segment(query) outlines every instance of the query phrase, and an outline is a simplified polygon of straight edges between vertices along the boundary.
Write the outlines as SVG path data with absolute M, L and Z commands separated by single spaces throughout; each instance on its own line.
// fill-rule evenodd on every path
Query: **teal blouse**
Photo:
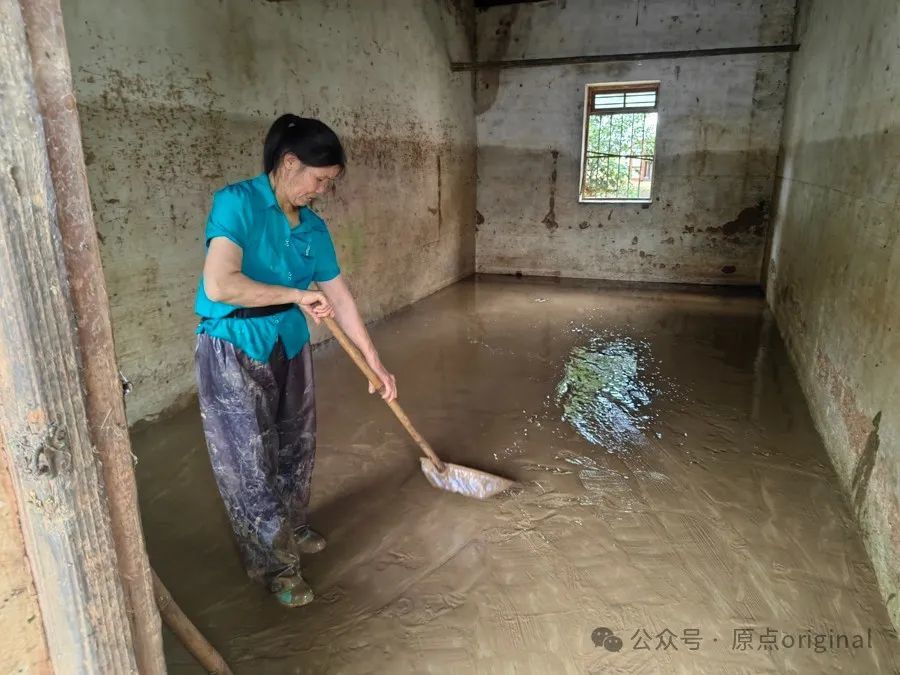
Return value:
M 269 284 L 308 289 L 312 281 L 323 282 L 336 278 L 340 273 L 333 243 L 325 222 L 307 206 L 300 209 L 300 224 L 292 228 L 277 201 L 266 174 L 261 174 L 255 178 L 227 186 L 215 194 L 206 226 L 205 238 L 207 250 L 213 237 L 226 237 L 243 250 L 242 273 L 253 280 Z M 279 338 L 283 342 L 288 359 L 294 357 L 309 340 L 309 332 L 304 313 L 296 306 L 275 315 L 250 318 L 223 318 L 238 306 L 210 300 L 206 295 L 201 274 L 196 296 L 195 311 L 202 318 L 197 331 L 231 342 L 254 360 L 267 361 Z

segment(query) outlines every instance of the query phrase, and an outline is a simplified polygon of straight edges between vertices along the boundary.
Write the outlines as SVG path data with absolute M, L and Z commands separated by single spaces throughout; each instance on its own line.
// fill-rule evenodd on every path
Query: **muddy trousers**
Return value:
M 195 351 L 195 364 L 202 421 L 213 471 L 249 577 L 268 584 L 274 577 L 298 572 L 298 559 L 293 544 L 293 533 L 307 525 L 306 515 L 315 456 L 315 405 L 313 368 L 309 343 L 293 359 L 287 359 L 280 339 L 267 362 L 255 361 L 229 342 L 199 333 Z

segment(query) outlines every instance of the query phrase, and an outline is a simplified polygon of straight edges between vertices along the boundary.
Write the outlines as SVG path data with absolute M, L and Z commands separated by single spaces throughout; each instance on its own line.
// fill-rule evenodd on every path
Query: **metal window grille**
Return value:
M 582 172 L 581 200 L 607 202 L 649 202 L 652 188 L 657 123 L 658 83 L 642 83 L 630 85 L 599 85 L 588 87 Z

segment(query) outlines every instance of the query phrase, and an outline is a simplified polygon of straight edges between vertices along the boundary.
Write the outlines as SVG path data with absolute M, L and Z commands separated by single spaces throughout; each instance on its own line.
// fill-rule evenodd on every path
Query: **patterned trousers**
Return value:
M 204 334 L 198 334 L 195 352 L 195 364 L 203 426 L 213 471 L 249 577 L 268 584 L 274 577 L 299 572 L 297 556 L 293 546 L 293 533 L 307 525 L 306 515 L 315 456 L 315 402 L 313 368 L 309 343 L 293 359 L 287 359 L 280 339 L 267 362 L 254 361 L 232 343 Z

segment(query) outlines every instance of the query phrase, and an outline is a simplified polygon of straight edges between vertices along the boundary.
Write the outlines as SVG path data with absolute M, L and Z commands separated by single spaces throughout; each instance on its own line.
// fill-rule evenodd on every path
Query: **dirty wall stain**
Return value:
M 549 209 L 542 221 L 549 231 L 555 231 L 559 226 L 556 218 L 555 207 L 558 173 L 558 163 L 559 151 L 553 150 L 551 153 L 553 160 L 552 169 L 550 177 Z
M 345 256 L 340 262 L 343 269 L 348 273 L 358 269 L 362 262 L 365 249 L 365 238 L 364 226 L 357 221 L 348 221 L 342 224 L 340 239 L 345 248 Z
M 735 219 L 727 222 L 718 227 L 710 227 L 705 230 L 710 233 L 720 233 L 727 237 L 733 237 L 745 234 L 756 236 L 761 236 L 765 234 L 768 219 L 767 206 L 764 201 L 756 205 L 742 209 Z

